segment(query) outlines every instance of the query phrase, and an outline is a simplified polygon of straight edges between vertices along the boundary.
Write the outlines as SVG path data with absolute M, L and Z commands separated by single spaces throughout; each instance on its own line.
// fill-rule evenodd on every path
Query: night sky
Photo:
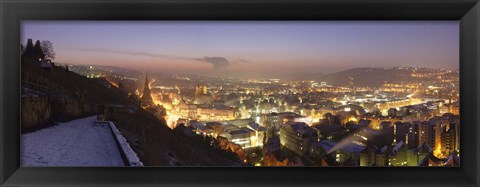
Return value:
M 404 66 L 442 68 L 459 68 L 459 21 L 354 21 L 311 21 L 307 22 L 263 21 L 230 21 L 226 22 L 216 21 L 143 21 L 139 22 L 111 21 L 24 21 L 22 25 L 22 41 L 24 45 L 29 37 L 34 40 L 48 40 L 52 42 L 57 55 L 55 61 L 59 63 L 114 66 L 161 72 L 161 71 L 207 74 L 246 74 L 258 72 L 275 74 L 298 73 L 331 73 L 357 67 L 387 67 Z

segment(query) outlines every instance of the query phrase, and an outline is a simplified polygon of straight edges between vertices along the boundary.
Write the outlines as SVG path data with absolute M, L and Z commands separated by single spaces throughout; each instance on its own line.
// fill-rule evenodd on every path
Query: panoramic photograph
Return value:
M 187 166 L 263 167 L 460 167 L 459 21 L 23 21 L 21 25 L 21 111 L 20 167 L 65 166 L 180 167 Z

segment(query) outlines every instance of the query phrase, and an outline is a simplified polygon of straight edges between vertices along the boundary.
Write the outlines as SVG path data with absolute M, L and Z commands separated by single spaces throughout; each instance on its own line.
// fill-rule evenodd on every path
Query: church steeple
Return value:
M 146 76 L 145 80 L 143 93 L 141 99 L 142 103 L 146 104 L 147 105 L 151 105 L 155 104 L 153 102 L 152 96 L 151 98 L 151 93 L 149 85 L 148 75 L 146 72 Z
M 195 94 L 200 94 L 201 93 L 201 89 L 200 84 L 198 81 L 197 84 L 195 88 Z
M 207 93 L 207 89 L 206 85 L 203 85 L 202 90 L 202 94 L 206 95 Z
M 148 83 L 148 75 L 146 72 L 146 76 L 144 86 L 144 91 L 147 90 L 149 90 L 150 89 Z

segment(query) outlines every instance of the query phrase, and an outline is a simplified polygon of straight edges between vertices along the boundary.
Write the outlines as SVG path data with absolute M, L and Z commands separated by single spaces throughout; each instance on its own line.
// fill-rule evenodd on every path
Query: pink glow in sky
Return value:
M 55 60 L 59 63 L 98 65 L 105 65 L 132 68 L 139 70 L 212 73 L 228 73 L 266 72 L 279 74 L 289 72 L 330 73 L 356 67 L 380 67 L 411 66 L 441 68 L 459 68 L 459 21 L 309 21 L 297 22 L 275 21 L 152 21 L 25 21 L 22 25 L 22 41 L 24 45 L 29 37 L 35 40 L 49 40 L 53 43 L 57 56 Z

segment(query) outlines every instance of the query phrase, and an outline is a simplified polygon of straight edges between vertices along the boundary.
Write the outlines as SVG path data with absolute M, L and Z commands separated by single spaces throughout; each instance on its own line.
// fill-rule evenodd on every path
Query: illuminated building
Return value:
M 249 119 L 234 119 L 236 120 L 231 120 L 224 122 L 227 124 L 236 125 L 234 126 L 241 127 L 246 127 L 248 126 L 248 122 L 249 123 L 253 120 Z
M 257 123 L 249 122 L 251 123 L 248 123 L 247 127 L 255 132 L 255 136 L 252 136 L 252 146 L 262 146 L 265 139 L 266 129 L 266 128 L 261 126 Z
M 198 82 L 195 88 L 195 94 L 197 94 L 201 93 L 201 88 L 199 83 Z
M 210 135 L 212 133 L 212 129 L 205 125 L 204 123 L 198 122 L 193 121 L 188 124 L 188 126 L 192 127 L 197 134 Z
M 378 149 L 377 146 L 373 145 L 369 145 L 365 150 L 360 153 L 360 166 L 370 166 L 374 164 L 375 162 L 375 153 L 377 150 Z
M 408 146 L 403 142 L 405 141 L 400 141 L 391 149 L 391 153 L 389 156 L 389 165 L 394 166 L 407 166 L 408 160 L 407 152 Z
M 360 161 L 361 154 L 366 148 L 366 146 L 360 145 L 350 141 L 340 143 L 336 143 L 331 140 L 323 140 L 317 143 L 317 145 L 318 145 L 326 151 L 326 154 L 332 155 L 335 159 L 335 161 L 339 163 L 352 162 L 356 163 L 357 166 Z
M 199 120 L 204 121 L 219 121 L 234 120 L 236 116 L 237 112 L 233 109 L 227 108 L 197 108 L 197 116 L 199 116 Z
M 202 90 L 202 94 L 206 95 L 207 93 L 207 89 L 206 85 L 203 85 Z
M 335 153 L 331 153 L 337 155 L 335 156 L 338 161 L 336 162 L 344 163 L 350 160 L 356 162 L 354 163 L 358 163 L 356 165 L 359 163 L 360 163 L 360 153 L 366 149 L 366 147 L 353 143 L 351 143 L 341 149 L 337 150 Z
M 210 128 L 214 134 L 214 135 L 218 135 L 222 133 L 223 131 L 223 124 L 222 124 L 219 122 L 208 122 L 207 121 L 206 126 Z
M 460 166 L 460 159 L 457 155 L 453 154 L 452 154 L 445 158 L 438 158 L 431 154 L 430 154 L 420 162 L 419 166 L 456 166 L 456 167 Z
M 399 99 L 397 100 L 390 101 L 378 103 L 377 106 L 377 107 L 381 112 L 383 116 L 387 116 L 388 114 L 388 110 L 392 108 L 399 108 L 405 106 L 411 105 L 416 103 L 417 102 L 412 99 Z
M 293 112 L 281 112 L 283 113 L 278 113 L 279 116 L 283 123 L 290 122 L 295 122 L 297 120 L 304 118 L 304 116 L 298 114 Z
M 330 140 L 336 137 L 344 135 L 346 133 L 346 129 L 339 125 L 316 125 L 312 127 L 317 130 L 319 140 L 320 139 L 328 139 Z
M 148 79 L 148 75 L 146 75 L 144 86 L 144 89 L 141 98 L 141 102 L 145 105 L 149 106 L 153 106 L 154 104 L 153 99 L 151 95 L 150 87 Z
M 409 127 L 408 128 L 408 132 L 406 141 L 405 141 L 409 148 L 413 148 L 419 146 L 419 123 L 411 123 Z
M 252 135 L 253 137 L 255 136 L 255 132 L 253 130 L 243 127 L 244 128 L 239 128 L 229 129 L 224 132 L 221 136 L 225 137 L 226 138 L 231 142 L 239 145 L 243 148 L 248 148 L 253 146 L 251 139 Z
M 451 110 L 451 113 L 455 115 L 459 115 L 460 111 L 459 113 L 459 107 L 457 106 L 453 106 Z
M 420 123 L 419 138 L 419 144 L 421 144 L 425 143 L 429 146 L 433 148 L 435 147 L 435 125 L 429 122 L 430 121 L 425 121 Z
M 433 149 L 429 146 L 426 144 L 424 143 L 420 145 L 413 149 L 409 149 L 408 151 L 409 156 L 408 161 L 408 166 L 418 166 L 420 165 L 422 160 L 423 160 L 429 156 L 432 155 Z
M 364 108 L 358 105 L 348 104 L 350 105 L 345 105 L 335 108 L 335 112 L 332 114 L 337 115 L 338 112 L 346 112 L 356 116 L 361 116 L 365 114 L 365 112 Z
M 395 122 L 393 126 L 394 130 L 394 142 L 404 142 L 405 144 L 409 143 L 407 142 L 412 140 L 408 139 L 408 135 L 411 125 L 410 123 Z M 414 141 L 413 139 L 412 141 Z
M 312 140 L 317 140 L 317 134 L 315 130 L 314 130 L 305 123 L 301 122 L 287 122 L 280 127 L 280 141 L 281 145 L 290 150 L 291 150 L 300 156 L 304 156 L 308 155 L 310 144 Z
M 452 108 L 446 105 L 442 105 L 440 106 L 439 107 L 439 112 L 440 114 L 449 113 L 450 112 L 450 108 Z
M 318 112 L 319 112 L 319 114 L 323 116 L 327 114 L 334 115 L 336 111 L 333 107 L 322 107 L 324 108 L 320 108 Z
M 213 100 L 212 95 L 208 93 L 206 85 L 200 86 L 200 85 L 198 82 L 195 88 L 194 100 L 194 104 L 210 104 Z
M 450 124 L 444 127 L 441 134 L 441 151 L 442 155 L 449 155 L 458 149 L 456 140 L 457 140 L 456 125 L 455 123 L 450 123 Z
M 190 104 L 180 103 L 181 104 L 177 105 L 177 108 L 180 115 L 190 119 L 196 119 L 197 117 L 197 112 L 198 106 L 194 104 Z
M 259 105 L 260 112 L 263 114 L 267 113 L 271 113 L 273 109 L 273 108 L 272 104 L 267 101 L 262 101 Z
M 283 123 L 278 113 L 272 113 L 266 115 L 266 119 L 264 123 L 267 129 L 267 136 L 268 138 L 277 137 L 279 136 L 280 128 L 281 124 Z
M 445 132 L 446 130 L 449 131 L 449 126 L 453 123 L 457 123 L 454 116 L 450 114 L 450 115 L 445 114 L 441 117 L 436 117 L 432 118 L 428 121 L 421 123 L 420 130 L 420 143 L 426 142 L 429 146 L 433 148 L 435 156 L 439 158 L 445 158 L 449 153 L 453 152 L 456 148 L 457 133 L 456 133 L 454 124 L 452 126 L 451 132 Z M 443 143 L 446 147 L 442 148 Z
M 384 146 L 383 148 L 375 150 L 377 148 L 374 146 L 369 148 L 361 154 L 361 158 L 360 163 L 361 166 L 369 166 L 373 165 L 378 166 L 416 166 L 420 165 L 423 160 L 431 155 L 433 151 L 431 147 L 424 143 L 414 148 L 409 148 L 405 142 L 401 141 L 394 146 L 390 149 L 388 149 L 388 146 Z
M 428 121 L 422 122 L 420 125 L 419 143 L 426 143 L 434 149 L 434 153 L 435 157 L 440 158 L 446 158 L 450 154 L 455 151 L 459 151 L 458 142 L 459 142 L 458 135 L 458 116 L 446 113 L 441 117 L 436 117 L 432 118 Z

